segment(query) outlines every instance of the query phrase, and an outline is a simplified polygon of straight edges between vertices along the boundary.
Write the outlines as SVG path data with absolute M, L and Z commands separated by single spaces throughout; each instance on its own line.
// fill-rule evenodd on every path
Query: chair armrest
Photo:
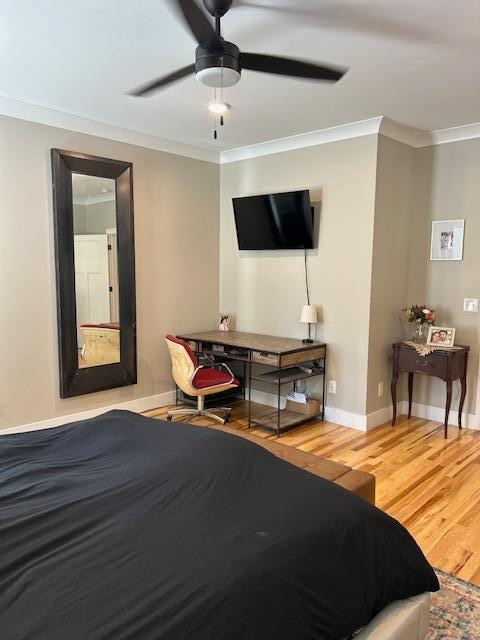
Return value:
M 221 363 L 216 363 L 215 367 L 224 367 L 231 377 L 230 383 L 234 381 L 235 377 L 233 373 L 226 363 L 220 362 Z

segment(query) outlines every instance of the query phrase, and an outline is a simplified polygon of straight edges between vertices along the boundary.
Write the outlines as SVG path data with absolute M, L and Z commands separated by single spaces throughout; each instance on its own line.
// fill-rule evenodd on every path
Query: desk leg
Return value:
M 252 364 L 250 360 L 248 363 L 248 428 L 250 428 L 251 424 L 251 396 L 252 374 Z
M 392 427 L 395 426 L 397 414 L 397 398 L 396 391 L 398 376 L 398 372 L 394 370 L 391 383 L 391 388 L 392 406 L 393 412 L 392 423 Z
M 326 374 L 327 376 L 326 369 L 326 358 L 324 358 L 323 365 L 324 372 L 323 375 L 322 397 L 322 409 L 321 420 L 324 421 L 325 419 L 325 405 L 326 383 Z
M 280 427 L 281 411 L 280 407 L 281 399 L 281 371 L 279 368 L 278 375 L 278 386 L 277 407 L 277 438 L 281 437 L 280 436 Z
M 444 433 L 444 437 L 447 438 L 448 434 L 448 419 L 451 405 L 452 393 L 452 381 L 448 380 L 446 383 L 446 403 L 445 412 Z
M 408 418 L 411 418 L 412 401 L 413 393 L 413 384 L 414 374 L 413 372 L 409 372 L 408 377 Z

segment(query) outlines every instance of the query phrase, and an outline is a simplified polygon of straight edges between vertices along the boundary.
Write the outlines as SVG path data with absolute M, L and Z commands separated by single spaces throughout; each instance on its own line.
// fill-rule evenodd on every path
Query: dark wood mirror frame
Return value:
M 60 397 L 65 398 L 117 387 L 135 384 L 137 380 L 136 341 L 135 263 L 134 244 L 132 164 L 58 149 L 51 149 L 52 167 L 57 303 L 60 385 Z M 78 369 L 78 351 L 75 286 L 72 173 L 115 179 L 118 256 L 119 314 L 120 328 L 120 362 Z

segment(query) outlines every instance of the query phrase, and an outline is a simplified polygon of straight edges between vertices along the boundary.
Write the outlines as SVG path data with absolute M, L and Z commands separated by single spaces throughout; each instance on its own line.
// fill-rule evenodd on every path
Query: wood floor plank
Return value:
M 423 419 L 400 416 L 394 429 L 388 424 L 365 433 L 314 419 L 305 425 L 281 436 L 279 442 L 374 474 L 377 482 L 377 505 L 406 526 L 415 538 L 433 566 L 480 586 L 480 431 L 450 427 L 447 441 L 443 437 L 442 424 Z M 247 414 L 245 402 L 234 404 L 230 426 L 240 430 L 247 429 Z M 167 408 L 161 408 L 144 414 L 165 420 Z M 251 429 L 259 437 L 272 439 L 276 436 L 257 429 Z M 194 419 L 197 424 L 210 424 L 209 419 Z M 253 407 L 254 413 L 265 409 L 259 405 Z

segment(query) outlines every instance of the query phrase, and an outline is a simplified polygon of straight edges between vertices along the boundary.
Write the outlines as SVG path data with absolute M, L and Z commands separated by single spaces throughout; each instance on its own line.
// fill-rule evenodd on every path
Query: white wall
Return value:
M 2 306 L 0 317 L 0 429 L 106 406 L 169 391 L 173 388 L 168 356 L 162 340 L 165 332 L 210 329 L 216 321 L 218 310 L 218 249 L 219 245 L 218 216 L 218 165 L 6 117 L 0 117 L 0 291 Z M 138 362 L 138 384 L 64 400 L 58 397 L 58 367 L 55 296 L 52 196 L 50 161 L 50 150 L 52 146 L 132 162 L 134 186 L 137 304 Z

